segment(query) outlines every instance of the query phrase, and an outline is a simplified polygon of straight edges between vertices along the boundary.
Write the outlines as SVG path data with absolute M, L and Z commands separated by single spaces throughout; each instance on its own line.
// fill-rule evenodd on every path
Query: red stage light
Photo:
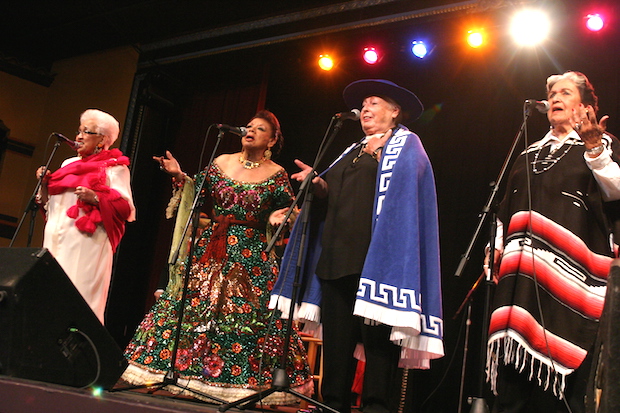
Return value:
M 586 27 L 591 31 L 597 31 L 601 30 L 604 26 L 605 24 L 603 16 L 597 13 L 592 13 L 594 14 L 589 14 L 585 17 L 586 21 Z
M 378 62 L 379 60 L 379 55 L 375 48 L 373 47 L 366 47 L 365 49 L 364 47 L 363 57 L 364 61 L 369 64 L 374 64 Z

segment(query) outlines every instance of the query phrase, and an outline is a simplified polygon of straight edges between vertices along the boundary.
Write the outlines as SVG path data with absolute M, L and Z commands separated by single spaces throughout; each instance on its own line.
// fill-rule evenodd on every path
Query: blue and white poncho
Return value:
M 430 360 L 444 356 L 438 216 L 433 170 L 419 137 L 400 124 L 384 148 L 377 173 L 372 237 L 360 279 L 354 314 L 365 318 L 369 323 L 381 323 L 392 326 L 391 340 L 402 347 L 400 367 L 425 369 L 430 367 Z M 323 223 L 311 218 L 300 271 L 301 289 L 293 318 L 314 323 L 320 322 L 320 283 L 314 271 L 321 251 L 320 243 Z M 294 227 L 283 257 L 279 278 L 272 292 L 271 307 L 280 309 L 287 318 L 301 241 L 300 219 Z M 359 143 L 348 148 L 331 166 L 352 150 L 359 147 Z

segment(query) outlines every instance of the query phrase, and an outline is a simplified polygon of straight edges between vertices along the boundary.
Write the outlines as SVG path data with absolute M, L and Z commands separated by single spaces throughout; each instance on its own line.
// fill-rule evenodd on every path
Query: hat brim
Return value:
M 403 113 L 403 117 L 411 121 L 416 120 L 422 113 L 424 109 L 422 104 L 416 95 L 412 92 L 389 81 L 381 79 L 363 79 L 351 83 L 343 90 L 343 97 L 347 106 L 351 109 L 360 107 L 364 99 L 370 96 L 387 97 L 392 99 L 400 105 Z

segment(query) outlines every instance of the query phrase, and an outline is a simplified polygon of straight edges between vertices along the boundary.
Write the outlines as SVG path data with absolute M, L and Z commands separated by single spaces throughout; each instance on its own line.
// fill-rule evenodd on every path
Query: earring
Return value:
M 272 151 L 269 149 L 268 149 L 264 151 L 264 159 L 266 160 L 270 160 L 272 156 Z
M 103 147 L 103 143 L 101 142 L 99 143 L 98 143 L 94 151 L 94 153 L 100 153 L 102 151 Z

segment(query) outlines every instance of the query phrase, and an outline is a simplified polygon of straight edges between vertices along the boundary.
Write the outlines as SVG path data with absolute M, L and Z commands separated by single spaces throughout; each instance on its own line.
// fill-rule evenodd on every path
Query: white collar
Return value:
M 540 140 L 536 143 L 531 146 L 535 149 L 541 148 L 548 144 L 558 147 L 562 146 L 565 143 L 570 140 L 581 141 L 580 137 L 577 132 L 573 130 L 567 134 L 564 138 L 560 140 L 557 136 L 553 135 L 552 130 L 549 130 L 545 136 Z

